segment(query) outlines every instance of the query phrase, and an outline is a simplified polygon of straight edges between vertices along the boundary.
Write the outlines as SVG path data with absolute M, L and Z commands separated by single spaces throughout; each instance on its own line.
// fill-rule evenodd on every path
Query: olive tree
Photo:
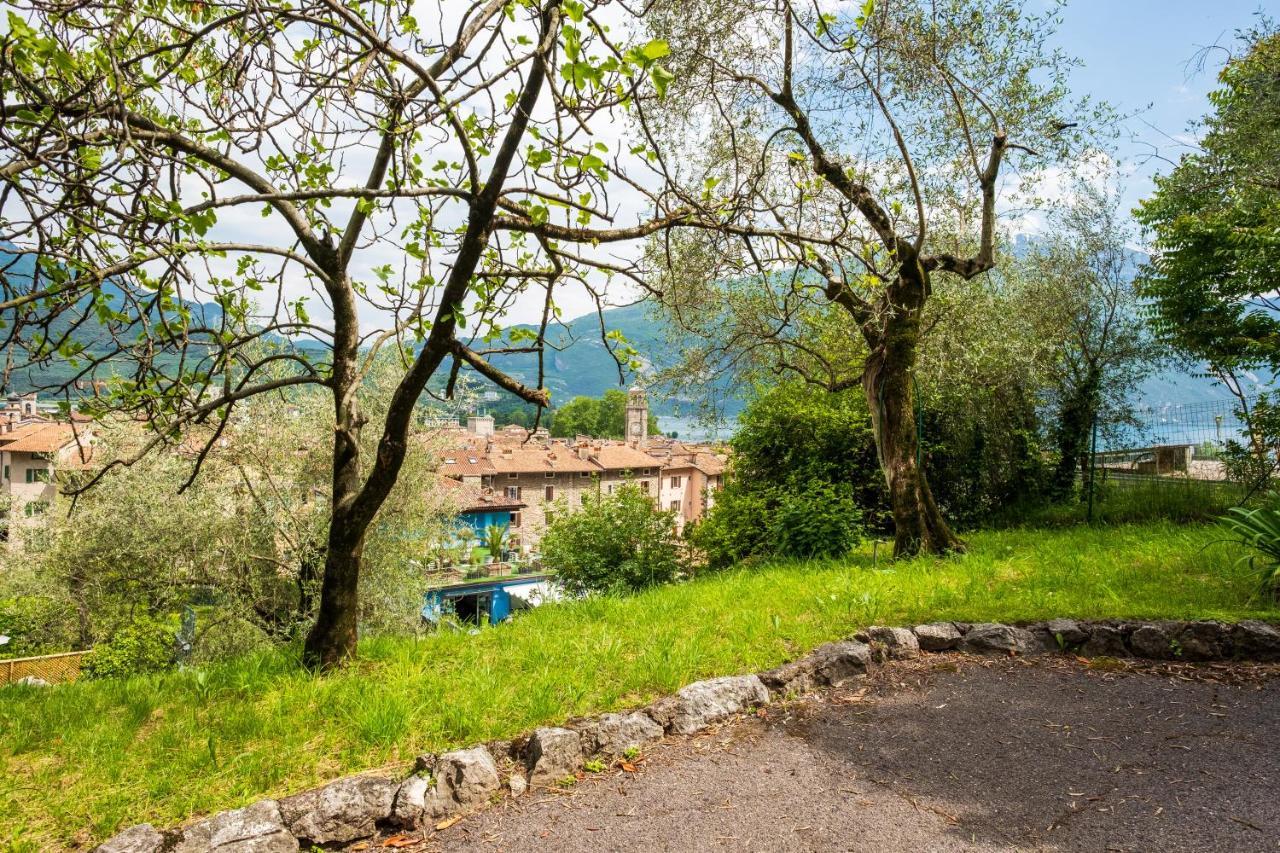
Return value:
M 498 351 L 541 352 L 547 324 L 556 320 L 556 290 L 572 282 L 598 297 L 611 275 L 627 274 L 632 264 L 612 246 L 651 234 L 686 215 L 646 186 L 658 185 L 645 139 L 626 139 L 627 113 L 666 84 L 661 41 L 624 44 L 610 34 L 627 28 L 601 18 L 602 3 L 573 0 L 478 0 L 462 3 L 335 0 L 199 2 L 19 0 L 11 5 L 0 57 L 0 241 L 7 245 L 0 305 L 4 351 L 40 367 L 60 358 L 69 371 L 59 386 L 94 413 L 124 412 L 152 430 L 139 455 L 174 441 L 190 425 L 205 425 L 205 447 L 211 447 L 242 401 L 304 385 L 322 389 L 331 401 L 330 480 L 324 559 L 317 614 L 304 648 L 312 665 L 336 665 L 355 652 L 361 558 L 368 530 L 402 471 L 415 404 L 433 380 L 447 389 L 462 365 L 525 400 L 545 407 L 548 393 L 503 374 L 488 358 Z M 362 374 L 376 352 L 391 350 L 401 369 L 373 452 L 362 451 Z M 526 296 L 541 308 L 542 326 L 529 334 L 501 333 L 502 317 Z M 253 344 L 262 341 L 292 344 L 262 357 Z M 609 185 L 626 187 L 627 211 L 609 196 Z
M 677 324 L 712 341 L 707 371 L 761 362 L 832 391 L 860 387 L 866 397 L 895 525 L 895 553 L 940 552 L 963 548 L 940 512 L 922 470 L 913 379 L 929 301 L 939 277 L 975 279 L 995 266 L 1000 202 L 1083 139 L 1071 117 L 1092 109 L 1067 102 L 1066 75 L 1072 62 L 1049 46 L 1057 8 L 1039 14 L 1021 0 L 869 0 L 856 7 L 790 0 L 715 0 L 695 5 L 659 0 L 647 24 L 670 45 L 673 83 L 653 126 L 683 152 L 674 166 L 687 194 L 724 218 L 721 230 L 659 234 L 650 257 L 668 272 L 656 289 Z

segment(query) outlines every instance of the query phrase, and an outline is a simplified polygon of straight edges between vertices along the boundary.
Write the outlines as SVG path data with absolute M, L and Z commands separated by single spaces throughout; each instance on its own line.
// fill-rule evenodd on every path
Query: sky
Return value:
M 1259 12 L 1280 19 L 1280 0 L 1069 0 L 1057 38 L 1057 45 L 1084 63 L 1073 75 L 1072 91 L 1111 102 L 1122 114 L 1137 113 L 1125 123 L 1126 134 L 1133 138 L 1121 140 L 1119 153 L 1126 174 L 1124 202 L 1129 209 L 1152 190 L 1152 175 L 1169 170 L 1169 163 L 1148 156 L 1154 152 L 1174 160 L 1185 149 L 1189 124 L 1209 111 L 1207 94 L 1216 87 L 1216 75 L 1226 54 L 1220 49 L 1204 53 L 1204 68 L 1199 68 L 1196 61 L 1206 47 L 1231 45 L 1236 31 L 1253 26 Z

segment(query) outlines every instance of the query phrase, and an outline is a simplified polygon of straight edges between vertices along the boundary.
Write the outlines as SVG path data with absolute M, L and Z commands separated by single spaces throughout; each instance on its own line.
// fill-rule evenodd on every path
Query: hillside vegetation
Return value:
M 0 843 L 31 851 L 103 838 L 122 826 L 142 821 L 168 825 L 198 814 L 298 791 L 344 773 L 381 766 L 404 767 L 417 753 L 505 737 L 574 715 L 639 705 L 702 677 L 765 669 L 870 624 L 908 624 L 937 620 L 1029 620 L 1056 617 L 1280 618 L 1280 610 L 1256 596 L 1256 581 L 1215 527 L 1164 524 L 976 533 L 967 556 L 888 563 L 874 560 L 870 546 L 841 561 L 778 563 L 720 573 L 626 597 L 602 597 L 538 608 L 507 624 L 472 635 L 448 632 L 413 638 L 367 639 L 356 664 L 326 677 L 309 674 L 286 653 L 274 652 L 194 671 L 77 684 L 45 690 L 11 687 L 0 691 L 0 761 L 7 784 L 0 798 L 5 830 Z

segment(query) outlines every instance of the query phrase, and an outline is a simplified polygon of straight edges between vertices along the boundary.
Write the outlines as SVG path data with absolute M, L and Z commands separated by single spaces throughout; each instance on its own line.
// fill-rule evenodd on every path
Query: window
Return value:
M 521 487 L 517 486 L 507 486 L 504 490 L 504 497 L 508 499 L 519 500 L 521 497 Z
M 518 511 L 514 511 L 510 513 L 510 521 L 509 523 L 512 528 L 516 528 L 520 527 L 521 521 L 521 513 Z
M 650 488 L 650 482 L 647 480 L 641 480 L 640 483 L 641 491 L 645 494 L 649 494 Z
M 510 472 L 512 473 L 508 473 L 508 479 L 517 479 L 518 477 L 518 473 L 514 472 Z
M 545 472 L 544 477 L 547 479 L 554 479 L 556 473 L 552 471 L 547 471 L 549 472 Z
M 548 485 L 545 488 L 545 500 L 550 501 L 554 499 L 554 486 Z
M 682 476 L 672 476 L 670 479 L 670 488 L 680 488 L 682 484 Z
M 681 500 L 672 500 L 669 507 L 671 511 L 678 513 L 681 511 Z
M 579 473 L 580 478 L 587 478 L 591 476 L 591 472 L 589 471 L 583 471 Z
M 3 480 L 10 480 L 10 466 L 6 464 L 3 467 Z
M 26 483 L 47 483 L 49 480 L 49 470 L 46 468 L 27 468 L 25 476 Z

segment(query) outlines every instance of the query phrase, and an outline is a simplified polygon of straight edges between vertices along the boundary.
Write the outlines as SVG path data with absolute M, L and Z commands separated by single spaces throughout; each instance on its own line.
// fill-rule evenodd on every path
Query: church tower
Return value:
M 626 429 L 626 440 L 632 444 L 642 442 L 647 439 L 648 418 L 648 409 L 646 392 L 637 383 L 628 392 L 625 423 Z

